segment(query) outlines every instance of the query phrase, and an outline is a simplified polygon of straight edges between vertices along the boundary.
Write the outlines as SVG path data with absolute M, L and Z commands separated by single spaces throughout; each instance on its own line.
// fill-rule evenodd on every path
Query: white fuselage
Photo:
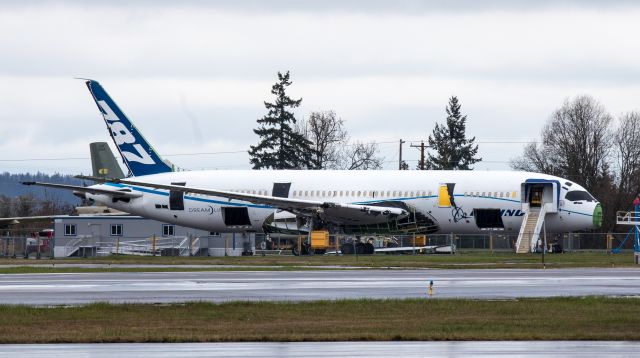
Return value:
M 401 201 L 434 218 L 441 233 L 478 233 L 483 231 L 477 225 L 473 211 L 480 209 L 500 209 L 505 233 L 518 234 L 527 207 L 522 184 L 528 180 L 552 180 L 558 183 L 557 213 L 547 214 L 546 230 L 550 232 L 566 232 L 596 228 L 593 217 L 597 201 L 564 201 L 567 191 L 585 190 L 578 185 L 561 178 L 537 173 L 509 171 L 333 171 L 255 170 L 251 171 L 208 171 L 176 172 L 134 177 L 136 181 L 161 184 L 184 183 L 188 187 L 239 192 L 271 196 L 274 183 L 290 183 L 289 198 L 331 202 L 362 204 L 390 201 Z M 119 201 L 114 202 L 106 195 L 86 195 L 91 199 L 119 210 L 164 222 L 218 232 L 251 231 L 261 231 L 265 220 L 276 211 L 271 207 L 218 197 L 188 193 L 184 194 L 184 210 L 171 210 L 169 206 L 169 193 L 165 190 L 119 184 L 100 184 L 95 187 L 114 189 L 113 186 L 123 186 L 143 195 L 128 202 Z M 247 207 L 251 224 L 240 227 L 225 225 L 221 209 L 226 206 Z M 453 191 L 454 206 L 442 202 L 442 185 L 455 184 Z

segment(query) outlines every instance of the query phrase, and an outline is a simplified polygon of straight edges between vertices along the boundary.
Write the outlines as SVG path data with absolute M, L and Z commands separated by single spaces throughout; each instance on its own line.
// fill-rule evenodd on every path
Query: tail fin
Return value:
M 115 143 L 122 157 L 125 164 L 133 176 L 139 176 L 167 172 L 171 172 L 172 168 L 163 161 L 133 124 L 124 114 L 97 81 L 91 80 L 86 80 L 86 84 L 96 103 L 104 119 L 109 131 L 111 137 Z
M 90 143 L 91 163 L 92 163 L 93 176 L 108 179 L 121 179 L 125 177 L 113 154 L 106 142 L 96 142 L 94 143 Z

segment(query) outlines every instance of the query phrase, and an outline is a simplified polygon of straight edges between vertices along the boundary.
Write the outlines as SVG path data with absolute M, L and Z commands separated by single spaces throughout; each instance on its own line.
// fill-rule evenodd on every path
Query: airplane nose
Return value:
M 594 209 L 593 214 L 593 226 L 596 230 L 602 226 L 602 208 L 600 203 L 597 203 Z

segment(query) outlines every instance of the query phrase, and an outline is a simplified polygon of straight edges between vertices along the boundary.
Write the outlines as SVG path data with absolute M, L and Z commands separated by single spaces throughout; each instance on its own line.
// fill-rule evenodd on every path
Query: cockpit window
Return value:
M 569 201 L 583 201 L 581 200 L 588 201 L 595 201 L 595 199 L 586 191 L 579 191 L 575 190 L 577 191 L 571 191 L 566 194 L 565 199 Z

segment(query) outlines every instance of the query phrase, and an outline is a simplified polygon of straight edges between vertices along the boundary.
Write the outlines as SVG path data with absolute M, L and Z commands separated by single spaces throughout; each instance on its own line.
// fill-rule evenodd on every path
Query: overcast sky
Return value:
M 98 80 L 162 155 L 182 168 L 250 169 L 246 149 L 258 140 L 251 130 L 265 111 L 262 101 L 272 99 L 269 92 L 278 71 L 292 71 L 291 96 L 304 98 L 297 114 L 299 118 L 314 110 L 334 110 L 345 122 L 353 140 L 379 142 L 386 169 L 397 169 L 398 140 L 417 141 L 427 138 L 436 122 L 444 122 L 448 97 L 457 95 L 468 118 L 467 134 L 476 137 L 483 160 L 475 168 L 485 170 L 508 169 L 508 161 L 521 153 L 524 142 L 536 140 L 545 121 L 565 99 L 586 93 L 598 99 L 613 115 L 640 108 L 640 6 L 631 1 L 240 1 L 181 2 L 141 0 L 98 2 L 70 1 L 3 1 L 0 6 L 0 171 L 33 172 L 89 173 L 88 144 L 92 141 L 109 141 L 107 130 L 84 84 L 73 77 L 86 77 Z M 419 151 L 404 145 L 405 157 L 415 166 Z M 241 153 L 194 154 L 237 151 Z M 77 158 L 64 160 L 30 160 Z

